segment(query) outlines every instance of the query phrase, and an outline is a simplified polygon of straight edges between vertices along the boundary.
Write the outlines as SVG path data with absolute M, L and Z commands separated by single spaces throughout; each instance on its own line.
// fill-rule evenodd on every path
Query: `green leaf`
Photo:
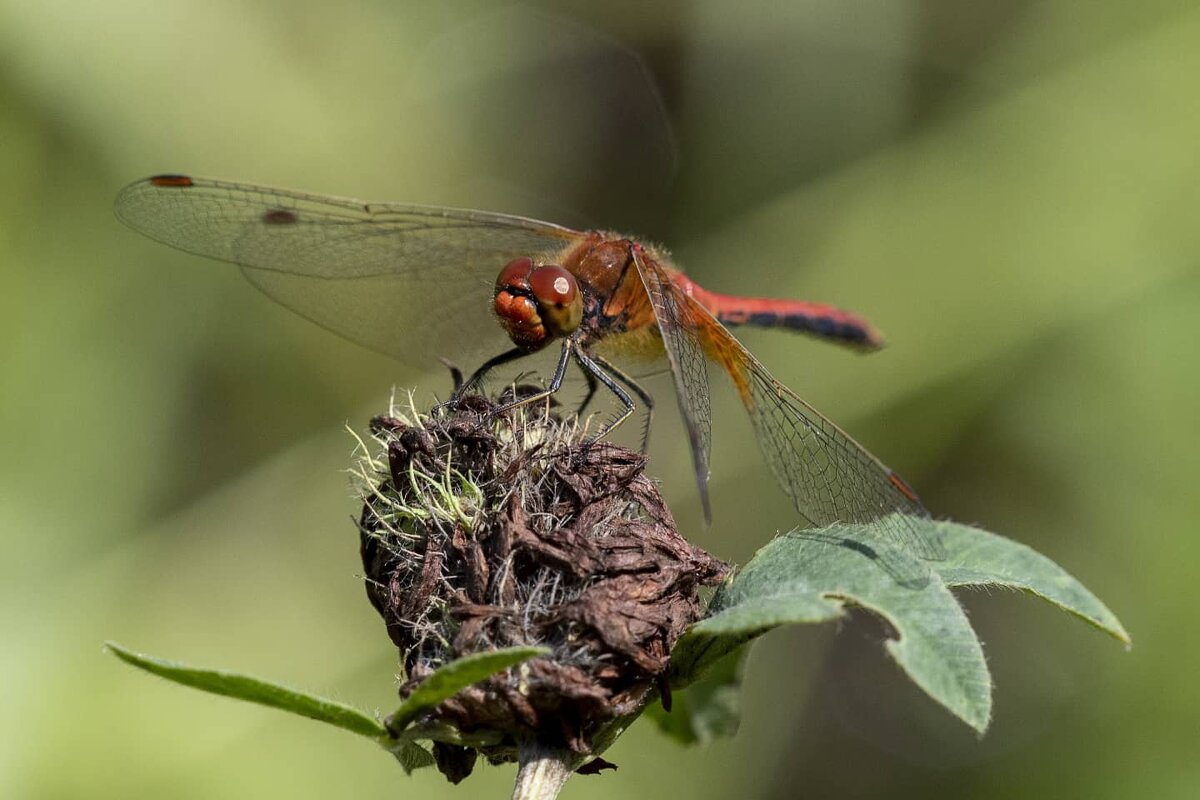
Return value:
M 842 616 L 846 605 L 859 605 L 885 618 L 898 635 L 885 643 L 887 651 L 922 690 L 980 733 L 987 728 L 991 707 L 991 681 L 979 642 L 948 586 L 1001 585 L 1017 588 L 1048 600 L 1127 643 L 1128 637 L 1118 620 L 1103 604 L 1061 568 L 1029 548 L 984 531 L 964 525 L 913 520 L 942 542 L 948 558 L 930 563 L 929 580 L 919 585 L 898 583 L 884 561 L 871 555 L 879 549 L 869 525 L 836 525 L 816 531 L 794 531 L 770 542 L 713 598 L 709 617 L 693 626 L 677 645 L 672 662 L 671 686 L 685 686 L 698 680 L 712 665 L 749 640 L 780 624 L 824 622 Z
M 504 738 L 503 734 L 497 731 L 484 730 L 466 733 L 444 722 L 430 720 L 413 724 L 393 735 L 392 743 L 424 741 L 437 742 L 454 745 L 478 748 L 491 747 L 501 744 Z
M 417 769 L 429 767 L 434 765 L 435 759 L 430 751 L 413 741 L 402 741 L 389 748 L 407 775 Z
M 1114 614 L 1077 580 L 1048 558 L 1027 546 L 977 528 L 953 523 L 940 523 L 938 528 L 949 554 L 946 560 L 935 565 L 938 573 L 947 586 L 1004 586 L 1027 592 L 1071 613 L 1127 645 L 1131 643 L 1130 637 Z
M 387 724 L 389 730 L 397 734 L 422 712 L 431 708 L 463 689 L 500 671 L 530 659 L 550 652 L 547 648 L 535 647 L 514 647 L 465 656 L 441 667 L 424 680 L 391 717 Z
M 177 683 L 212 693 L 276 708 L 336 726 L 360 735 L 378 740 L 387 738 L 388 734 L 382 723 L 363 711 L 335 701 L 310 695 L 245 675 L 216 670 L 197 668 L 132 652 L 111 641 L 104 645 L 117 657 L 129 664 Z
M 762 630 L 779 624 L 826 621 L 840 616 L 848 602 L 862 606 L 884 617 L 897 631 L 899 639 L 886 642 L 888 651 L 919 686 L 977 731 L 985 730 L 990 716 L 991 684 L 982 650 L 962 610 L 942 581 L 932 578 L 921 589 L 903 586 L 861 551 L 831 543 L 830 536 L 862 542 L 864 531 L 857 526 L 834 526 L 821 532 L 820 540 L 796 532 L 778 538 L 759 551 L 734 582 L 714 599 L 716 614 L 694 626 L 698 633 L 709 635 L 736 635 L 749 629 Z
M 330 724 L 373 739 L 396 758 L 406 773 L 435 764 L 431 751 L 416 743 L 419 738 L 471 745 L 495 743 L 482 735 L 470 735 L 437 725 L 400 730 L 417 715 L 466 687 L 499 671 L 550 651 L 545 648 L 529 647 L 500 650 L 467 656 L 444 666 L 430 675 L 404 703 L 386 726 L 372 716 L 352 707 L 330 700 L 313 696 L 248 676 L 216 670 L 196 668 L 132 652 L 109 641 L 105 646 L 120 659 L 139 668 L 181 684 L 213 693 L 281 709 Z
M 736 735 L 740 722 L 740 691 L 742 670 L 748 648 L 743 647 L 735 652 L 728 654 L 685 690 L 673 693 L 671 711 L 667 712 L 658 702 L 647 708 L 647 714 L 663 732 L 684 744 L 706 744 L 719 737 L 731 737 Z

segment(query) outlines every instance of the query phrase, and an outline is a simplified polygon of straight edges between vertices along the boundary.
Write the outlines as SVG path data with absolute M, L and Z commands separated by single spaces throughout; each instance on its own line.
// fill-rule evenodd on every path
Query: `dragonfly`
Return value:
M 940 542 L 921 523 L 931 516 L 916 493 L 900 476 L 776 378 L 728 329 L 743 325 L 793 330 L 867 351 L 882 346 L 880 334 L 858 315 L 820 303 L 722 294 L 706 290 L 673 266 L 663 249 L 614 232 L 584 231 L 504 213 L 393 203 L 377 203 L 168 173 L 141 180 L 122 188 L 115 201 L 115 215 L 134 230 L 183 251 L 239 265 L 248 281 L 277 302 L 343 337 L 412 364 L 454 348 L 461 355 L 491 354 L 458 391 L 474 389 L 493 368 L 559 344 L 558 361 L 547 387 L 513 402 L 530 402 L 557 393 L 572 360 L 589 383 L 584 406 L 601 384 L 620 402 L 623 411 L 599 433 L 604 435 L 635 412 L 637 397 L 650 415 L 654 398 L 615 362 L 646 355 L 666 360 L 691 450 L 692 464 L 706 520 L 712 519 L 708 488 L 711 441 L 710 363 L 729 377 L 746 410 L 765 461 L 798 512 L 813 530 L 839 523 L 863 523 L 872 534 L 867 547 L 902 582 L 921 579 L 928 569 L 922 562 L 945 558 Z

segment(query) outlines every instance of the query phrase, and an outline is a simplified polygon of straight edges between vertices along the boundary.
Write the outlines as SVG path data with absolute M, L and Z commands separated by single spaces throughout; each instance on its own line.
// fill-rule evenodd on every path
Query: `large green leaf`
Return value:
M 1094 595 L 1077 580 L 1051 560 L 1029 547 L 984 530 L 952 523 L 942 523 L 938 526 L 943 539 L 948 545 L 948 559 L 936 565 L 936 571 L 946 585 L 953 587 L 1005 586 L 1027 592 L 1071 613 L 1127 645 L 1131 644 L 1131 639 L 1116 616 Z
M 899 583 L 863 543 L 873 541 L 868 525 L 836 525 L 817 531 L 793 531 L 770 542 L 714 596 L 709 617 L 693 626 L 677 645 L 672 664 L 672 685 L 683 688 L 698 681 L 715 664 L 749 640 L 780 624 L 823 622 L 842 616 L 847 605 L 861 606 L 883 617 L 895 630 L 896 638 L 885 641 L 886 650 L 919 687 L 978 732 L 986 729 L 991 712 L 991 680 L 978 639 L 948 587 L 1001 585 L 1016 588 L 1045 599 L 1128 644 L 1130 638 L 1112 612 L 1080 583 L 1053 562 L 1025 546 L 979 529 L 955 523 L 913 520 L 945 544 L 947 559 L 929 563 L 928 580 L 919 585 Z M 699 706 L 711 699 L 727 709 L 729 697 L 707 691 L 691 697 L 681 706 L 689 718 L 703 718 L 709 711 Z

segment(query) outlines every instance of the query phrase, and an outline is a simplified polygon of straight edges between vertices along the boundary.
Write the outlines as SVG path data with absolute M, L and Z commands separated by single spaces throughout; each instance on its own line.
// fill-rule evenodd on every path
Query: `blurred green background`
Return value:
M 889 335 L 890 348 L 869 358 L 782 334 L 746 336 L 768 367 L 909 478 L 937 514 L 983 525 L 1048 553 L 1108 602 L 1135 638 L 1132 652 L 1044 605 L 1010 593 L 965 597 L 996 679 L 996 720 L 982 741 L 906 684 L 883 654 L 873 620 L 772 633 L 751 654 L 741 735 L 707 749 L 680 749 L 640 723 L 609 754 L 620 771 L 573 781 L 565 797 L 950 797 L 1194 797 L 1200 794 L 1198 659 L 1192 612 L 1197 571 L 1200 254 L 1200 7 L 1195 2 L 848 0 L 628 3 L 118 2 L 0 0 L 0 532 L 0 795 L 6 798 L 195 797 L 508 797 L 513 768 L 484 768 L 455 790 L 431 770 L 410 779 L 370 744 L 317 724 L 185 690 L 135 672 L 100 650 L 104 639 L 197 664 L 242 669 L 383 711 L 394 707 L 395 654 L 361 587 L 344 422 L 361 428 L 396 386 L 445 391 L 441 368 L 421 376 L 336 338 L 262 298 L 232 268 L 168 250 L 121 228 L 109 209 L 119 186 L 151 173 L 178 171 L 375 199 L 480 207 L 625 230 L 668 244 L 689 273 L 714 290 L 815 298 L 863 312 Z M 659 424 L 651 455 L 682 525 L 716 555 L 743 562 L 793 515 L 761 464 L 735 399 L 724 387 L 715 395 L 714 526 L 702 528 L 676 421 Z

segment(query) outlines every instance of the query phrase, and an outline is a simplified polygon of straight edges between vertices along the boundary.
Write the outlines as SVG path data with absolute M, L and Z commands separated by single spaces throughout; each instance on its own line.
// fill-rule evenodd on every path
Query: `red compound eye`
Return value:
M 524 257 L 513 260 L 502 269 L 498 277 L 496 285 L 498 290 L 513 288 L 527 288 L 530 274 L 533 269 L 532 258 Z
M 578 296 L 578 286 L 574 276 L 561 266 L 549 265 L 534 270 L 529 276 L 529 285 L 537 301 L 544 305 L 559 307 L 570 306 Z

